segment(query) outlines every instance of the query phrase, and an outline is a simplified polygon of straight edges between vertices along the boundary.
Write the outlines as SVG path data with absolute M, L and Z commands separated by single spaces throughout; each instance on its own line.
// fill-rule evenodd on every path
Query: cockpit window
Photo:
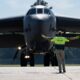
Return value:
M 44 9 L 44 13 L 46 14 L 50 14 L 50 13 L 49 9 Z
M 44 13 L 43 12 L 43 9 L 37 9 L 37 13 L 40 14 Z
M 27 14 L 28 15 L 36 14 L 36 9 L 30 9 Z

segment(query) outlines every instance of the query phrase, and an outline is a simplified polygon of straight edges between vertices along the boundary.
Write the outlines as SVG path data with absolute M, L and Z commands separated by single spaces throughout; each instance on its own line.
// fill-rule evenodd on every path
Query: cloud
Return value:
M 2 0 L 4 1 L 0 1 L 2 4 L 0 6 L 1 13 L 0 14 L 0 18 L 11 17 L 17 16 L 21 16 L 26 14 L 30 7 L 30 4 L 31 6 L 34 2 L 34 0 Z M 3 8 L 4 9 L 1 8 L 2 6 Z M 6 14 L 5 15 L 5 13 L 6 13 Z
M 8 0 L 4 2 L 6 3 L 5 4 L 11 8 L 17 8 L 18 6 L 18 0 Z
M 79 5 L 80 1 L 78 0 L 74 1 L 76 0 L 56 0 L 54 1 L 49 1 L 50 6 L 53 6 L 53 11 L 56 15 L 63 16 L 73 17 L 77 18 L 75 17 L 79 18 L 80 16 L 80 8 L 79 10 L 80 6 L 80 3 Z
M 55 1 L 50 1 L 50 5 L 54 7 L 53 8 L 57 9 L 64 10 L 74 7 L 74 4 L 70 1 L 72 0 L 57 0 Z
M 0 6 L 0 11 L 1 9 L 0 15 L 1 17 L 8 16 L 19 16 L 17 15 L 21 16 L 19 15 L 25 15 L 27 11 L 28 9 L 29 11 L 30 5 L 31 5 L 37 0 L 2 0 L 1 2 L 0 0 L 1 5 Z M 80 9 L 79 11 L 80 5 L 80 1 L 78 0 L 44 0 L 47 1 L 49 4 L 49 6 L 53 6 L 53 12 L 57 15 L 62 15 L 66 16 L 64 15 L 69 16 L 73 16 L 77 17 L 75 16 L 80 17 Z
M 21 9 L 19 8 L 24 9 L 27 7 L 29 8 L 29 6 L 34 2 L 30 0 L 8 0 L 4 2 L 6 3 L 6 5 L 13 9 Z

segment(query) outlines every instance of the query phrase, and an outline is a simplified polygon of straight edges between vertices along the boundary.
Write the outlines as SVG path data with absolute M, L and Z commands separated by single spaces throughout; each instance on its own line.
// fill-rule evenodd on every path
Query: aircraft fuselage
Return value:
M 56 19 L 53 13 L 50 9 L 45 6 L 41 5 L 35 5 L 37 6 L 33 6 L 27 13 L 24 18 L 24 31 L 25 43 L 26 43 L 28 48 L 33 49 L 35 49 L 37 51 L 44 52 L 48 50 L 49 50 L 49 49 L 51 45 L 50 41 L 48 41 L 48 40 L 43 38 L 41 35 L 45 35 L 49 37 L 54 37 L 56 28 Z

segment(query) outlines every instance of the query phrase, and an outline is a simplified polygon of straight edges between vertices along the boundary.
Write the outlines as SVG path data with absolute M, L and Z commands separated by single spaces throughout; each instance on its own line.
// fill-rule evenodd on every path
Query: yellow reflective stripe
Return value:
M 63 37 L 53 37 L 55 38 L 51 39 L 51 42 L 54 42 L 56 44 L 65 44 L 65 42 L 69 42 L 69 40 L 67 38 Z

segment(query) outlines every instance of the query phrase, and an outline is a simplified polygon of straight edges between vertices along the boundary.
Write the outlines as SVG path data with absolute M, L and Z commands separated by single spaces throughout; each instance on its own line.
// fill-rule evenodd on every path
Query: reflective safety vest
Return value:
M 62 37 L 59 36 L 54 37 L 52 40 L 51 38 L 51 42 L 52 42 L 57 45 L 65 45 L 66 42 L 69 42 L 69 39 L 66 38 L 61 36 Z

